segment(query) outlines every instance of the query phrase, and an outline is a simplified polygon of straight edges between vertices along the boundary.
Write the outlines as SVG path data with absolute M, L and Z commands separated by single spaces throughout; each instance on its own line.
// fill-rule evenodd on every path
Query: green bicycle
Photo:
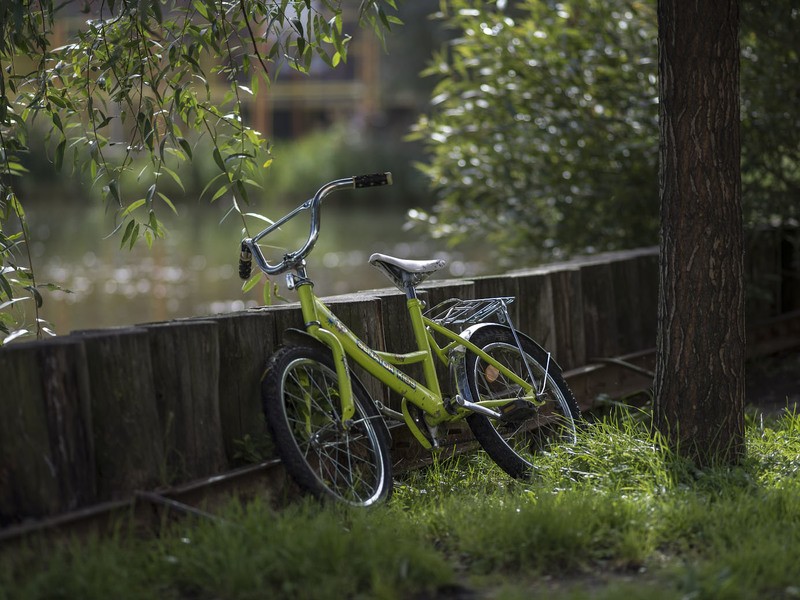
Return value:
M 423 447 L 431 449 L 439 446 L 438 426 L 465 419 L 478 442 L 495 462 L 512 477 L 524 479 L 531 475 L 534 453 L 554 442 L 574 442 L 580 410 L 551 354 L 512 326 L 507 306 L 514 298 L 450 299 L 423 313 L 424 303 L 418 298 L 416 286 L 445 265 L 445 260 L 405 260 L 377 253 L 369 258 L 404 293 L 417 350 L 397 354 L 368 347 L 315 294 L 304 261 L 314 247 L 320 231 L 321 200 L 336 190 L 391 185 L 390 172 L 339 179 L 325 184 L 311 198 L 251 238 L 242 240 L 239 270 L 242 279 L 250 278 L 253 257 L 261 270 L 268 275 L 287 273 L 287 286 L 299 296 L 305 330 L 290 329 L 285 332 L 282 347 L 270 358 L 262 383 L 262 400 L 266 419 L 287 472 L 300 487 L 323 499 L 332 497 L 356 506 L 368 506 L 389 499 L 393 484 L 388 421 L 404 423 Z M 269 264 L 258 242 L 304 211 L 310 211 L 310 232 L 301 248 L 285 254 L 277 264 Z M 348 366 L 351 359 L 402 398 L 400 412 L 374 401 Z M 457 393 L 445 398 L 436 371 L 437 361 L 448 367 Z M 399 368 L 419 364 L 423 374 L 420 382 Z

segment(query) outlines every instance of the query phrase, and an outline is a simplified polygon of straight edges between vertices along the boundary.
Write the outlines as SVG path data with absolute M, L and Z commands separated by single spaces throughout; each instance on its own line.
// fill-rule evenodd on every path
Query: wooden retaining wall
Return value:
M 259 398 L 259 383 L 267 359 L 278 346 L 283 329 L 303 326 L 298 305 L 292 304 L 217 316 L 140 325 L 136 327 L 75 332 L 67 336 L 0 347 L 0 526 L 61 513 L 126 496 L 134 492 L 209 476 L 270 453 Z M 597 357 L 614 357 L 652 348 L 655 344 L 658 273 L 657 248 L 647 248 L 469 280 L 431 282 L 422 286 L 429 306 L 451 297 L 516 296 L 511 308 L 515 324 L 548 348 L 565 371 L 586 365 Z M 391 288 L 329 298 L 335 312 L 370 345 L 405 351 L 412 349 L 403 293 Z M 787 269 L 782 238 L 772 237 L 758 245 L 750 280 L 766 280 L 770 293 L 760 298 L 755 310 L 763 318 L 800 308 L 796 246 L 789 254 L 791 269 Z M 366 381 L 373 396 L 392 402 L 381 387 Z M 775 252 L 785 260 L 775 269 Z M 585 405 L 592 398 L 578 398 Z

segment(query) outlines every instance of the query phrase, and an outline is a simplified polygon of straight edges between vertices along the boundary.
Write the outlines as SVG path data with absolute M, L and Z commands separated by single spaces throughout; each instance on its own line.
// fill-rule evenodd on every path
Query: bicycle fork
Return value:
M 323 328 L 318 320 L 311 290 L 312 284 L 307 280 L 301 280 L 296 287 L 300 302 L 306 331 L 313 337 L 328 347 L 332 351 L 339 387 L 339 398 L 341 405 L 341 424 L 344 429 L 348 429 L 352 424 L 352 420 L 355 413 L 352 384 L 348 362 L 343 346 L 336 336 Z

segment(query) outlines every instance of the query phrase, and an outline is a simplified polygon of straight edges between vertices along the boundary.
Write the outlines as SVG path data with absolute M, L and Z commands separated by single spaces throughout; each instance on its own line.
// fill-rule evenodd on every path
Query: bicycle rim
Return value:
M 306 469 L 312 474 L 319 486 L 340 500 L 354 505 L 365 506 L 379 501 L 385 488 L 387 475 L 384 465 L 383 449 L 377 432 L 358 395 L 354 393 L 355 413 L 351 426 L 346 429 L 342 426 L 337 373 L 328 366 L 310 358 L 299 358 L 292 361 L 284 371 L 281 386 L 281 395 L 284 415 L 288 429 Z
M 574 443 L 576 439 L 576 420 L 580 414 L 573 397 L 557 368 L 548 362 L 546 352 L 523 341 L 527 366 L 518 347 L 510 336 L 487 331 L 484 342 L 478 344 L 495 360 L 508 368 L 522 379 L 530 382 L 532 373 L 534 386 L 539 392 L 539 398 L 545 402 L 536 409 L 507 420 L 492 419 L 478 415 L 471 416 L 468 421 L 477 439 L 498 465 L 514 477 L 525 478 L 530 477 L 534 454 L 556 443 Z M 502 375 L 496 367 L 473 355 L 469 365 L 468 379 L 477 400 L 521 397 L 523 393 L 520 387 Z

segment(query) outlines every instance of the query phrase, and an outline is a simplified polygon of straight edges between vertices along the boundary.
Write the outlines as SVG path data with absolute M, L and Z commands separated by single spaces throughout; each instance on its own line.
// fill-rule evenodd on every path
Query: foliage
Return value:
M 800 50 L 797 43 L 797 32 L 800 27 L 800 8 L 791 1 L 746 0 L 741 3 L 741 102 L 742 176 L 745 222 L 753 224 L 797 224 L 800 220 L 800 112 L 797 107 L 800 102 Z
M 237 207 L 246 202 L 258 171 L 269 166 L 269 142 L 242 119 L 242 97 L 258 94 L 284 65 L 307 74 L 315 57 L 333 68 L 346 60 L 350 34 L 346 29 L 342 0 L 190 0 L 71 0 L 61 3 L 46 0 L 0 3 L 0 230 L 0 311 L 24 297 L 41 298 L 23 246 L 29 237 L 15 179 L 24 176 L 23 157 L 28 150 L 31 127 L 40 120 L 50 132 L 48 144 L 56 168 L 68 167 L 86 173 L 115 212 L 122 245 L 133 245 L 140 237 L 150 244 L 165 232 L 158 211 L 176 209 L 170 197 L 161 191 L 164 180 L 183 186 L 171 160 L 190 161 L 195 153 L 188 132 L 195 131 L 211 139 L 215 175 L 207 189 L 211 201 L 232 196 Z M 386 13 L 384 7 L 395 8 L 395 0 L 363 0 L 356 15 L 380 35 L 399 19 Z M 8 340 L 23 334 L 6 316 L 0 323 L 0 333 Z M 144 192 L 130 194 L 123 184 L 127 172 L 143 183 Z M 142 169 L 137 158 L 147 156 L 149 167 Z
M 439 78 L 429 114 L 418 121 L 415 135 L 425 140 L 432 159 L 422 167 L 440 198 L 434 213 L 420 215 L 435 234 L 461 237 L 487 235 L 505 255 L 535 261 L 572 254 L 656 244 L 658 220 L 657 185 L 658 160 L 656 6 L 634 0 L 557 2 L 532 0 L 484 2 L 456 0 L 446 3 L 438 16 L 457 33 L 450 44 L 436 56 L 426 74 Z M 745 0 L 742 4 L 741 59 L 743 200 L 747 225 L 798 222 L 797 199 L 800 181 L 800 131 L 797 105 L 800 62 L 795 41 L 800 12 L 790 1 Z
M 481 3 L 470 0 L 455 0 L 440 16 L 461 34 L 437 56 L 426 73 L 441 78 L 434 92 L 432 113 L 417 124 L 416 133 L 428 139 L 433 160 L 424 167 L 441 199 L 432 222 L 440 235 L 485 234 L 504 251 L 539 258 L 615 247 L 653 244 L 657 222 L 656 207 L 657 145 L 653 143 L 656 129 L 656 43 L 654 9 L 649 3 L 584 0 L 564 4 L 527 0 L 506 11 L 504 2 Z

